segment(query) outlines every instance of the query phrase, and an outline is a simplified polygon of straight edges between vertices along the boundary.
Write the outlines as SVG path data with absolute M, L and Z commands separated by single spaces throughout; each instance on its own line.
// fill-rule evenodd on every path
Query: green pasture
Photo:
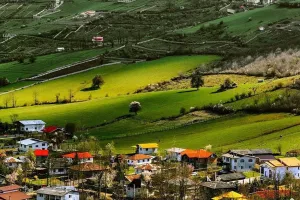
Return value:
M 299 122 L 300 117 L 281 113 L 274 114 L 244 115 L 229 116 L 214 120 L 168 131 L 147 134 L 110 140 L 101 140 L 103 145 L 113 140 L 119 152 L 130 152 L 134 150 L 130 146 L 140 143 L 151 142 L 155 142 L 159 143 L 160 148 L 164 149 L 176 146 L 177 147 L 196 149 L 204 148 L 207 145 L 212 145 L 212 150 L 218 152 L 224 152 L 233 148 L 270 148 L 275 151 L 280 143 L 284 152 L 292 149 L 299 148 L 300 135 L 299 133 L 300 129 Z
M 38 98 L 40 102 L 48 101 L 53 103 L 55 100 L 55 94 L 60 93 L 60 99 L 68 99 L 70 89 L 73 91 L 74 100 L 87 100 L 90 96 L 95 99 L 96 98 L 110 97 L 128 94 L 131 93 L 152 83 L 152 84 L 169 79 L 182 73 L 218 59 L 220 58 L 216 56 L 181 56 L 179 57 L 168 57 L 158 60 L 127 65 L 123 64 L 102 67 L 78 74 L 47 82 L 35 85 L 35 86 L 19 91 L 15 92 L 15 96 L 19 97 L 18 105 L 23 105 L 24 103 L 31 104 L 33 103 L 33 94 L 34 92 L 38 93 Z M 93 77 L 98 74 L 102 75 L 105 83 L 99 90 L 86 91 L 82 91 L 83 89 L 91 87 Z M 53 62 L 56 66 L 58 58 L 62 58 L 61 62 L 65 62 L 62 56 L 57 58 L 54 55 Z M 0 96 L 0 103 L 2 98 L 7 98 L 10 94 Z M 91 51 L 91 53 L 95 54 L 100 52 Z M 37 59 L 36 63 L 43 62 Z M 16 66 L 20 66 L 17 62 Z M 37 68 L 40 65 L 36 64 Z M 52 65 L 48 64 L 49 68 Z

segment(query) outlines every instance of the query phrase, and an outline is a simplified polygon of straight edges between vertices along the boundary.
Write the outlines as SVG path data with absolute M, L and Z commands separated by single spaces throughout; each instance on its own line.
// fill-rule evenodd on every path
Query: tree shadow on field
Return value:
M 88 87 L 90 88 L 84 88 L 80 90 L 82 91 L 94 91 L 100 89 L 100 87 Z
M 195 92 L 199 91 L 196 89 L 191 89 L 193 90 L 189 90 L 177 92 L 178 93 L 184 93 Z

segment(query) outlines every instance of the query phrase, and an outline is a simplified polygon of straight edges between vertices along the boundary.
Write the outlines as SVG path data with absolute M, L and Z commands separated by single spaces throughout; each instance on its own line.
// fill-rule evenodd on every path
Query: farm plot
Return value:
M 3 18 L 15 19 L 19 19 L 32 18 L 33 15 L 41 11 L 46 5 L 47 4 L 36 4 L 32 3 L 28 4 L 16 3 L 10 3 L 5 6 L 0 6 L 0 16 Z
M 268 25 L 278 21 L 290 18 L 299 18 L 300 14 L 299 13 L 300 9 L 276 8 L 278 7 L 275 5 L 248 11 L 239 13 L 204 23 L 191 27 L 176 30 L 176 33 L 194 33 L 203 26 L 207 26 L 210 24 L 217 24 L 223 21 L 224 25 L 227 26 L 227 32 L 234 35 L 240 35 L 240 34 L 253 36 L 253 32 L 257 31 L 259 26 L 268 26 Z
M 0 72 L 2 76 L 6 77 L 12 82 L 16 81 L 19 78 L 27 78 L 52 69 L 68 64 L 96 56 L 104 52 L 106 50 L 98 49 L 95 49 L 91 50 L 82 51 L 74 52 L 69 52 L 52 54 L 44 56 L 37 57 L 36 62 L 34 63 L 28 63 L 26 60 L 26 63 L 11 62 L 9 63 L 0 64 Z

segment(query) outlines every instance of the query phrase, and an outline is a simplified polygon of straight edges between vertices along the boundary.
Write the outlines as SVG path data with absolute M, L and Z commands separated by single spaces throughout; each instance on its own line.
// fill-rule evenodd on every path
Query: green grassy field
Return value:
M 68 52 L 52 54 L 38 57 L 34 63 L 29 63 L 26 58 L 25 63 L 18 63 L 17 61 L 8 63 L 0 64 L 0 73 L 2 77 L 6 77 L 12 82 L 16 81 L 19 78 L 27 78 L 49 70 L 79 61 L 92 57 L 99 55 L 105 52 L 106 49 L 93 49 L 91 50 L 80 51 L 74 52 Z
M 91 94 L 93 98 L 102 98 L 106 96 L 112 97 L 115 96 L 124 95 L 128 93 L 132 93 L 138 89 L 146 86 L 151 83 L 156 83 L 161 81 L 168 80 L 173 77 L 206 63 L 219 59 L 217 56 L 182 56 L 180 57 L 168 57 L 158 60 L 153 61 L 127 65 L 123 64 L 111 66 L 107 66 L 99 68 L 82 73 L 51 81 L 37 85 L 33 87 L 16 92 L 15 95 L 21 97 L 18 101 L 18 105 L 23 105 L 24 103 L 33 104 L 33 92 L 37 92 L 39 97 L 39 101 L 55 101 L 55 94 L 60 93 L 60 99 L 68 98 L 68 92 L 71 88 L 74 93 L 74 99 L 79 100 L 87 100 Z M 92 78 L 99 73 L 103 78 L 105 82 L 101 89 L 92 91 L 81 91 L 82 89 L 91 87 Z M 0 96 L 0 101 L 4 98 L 10 95 Z
M 223 21 L 225 26 L 228 33 L 235 35 L 253 35 L 254 30 L 258 32 L 258 27 L 268 25 L 269 23 L 273 23 L 281 20 L 293 18 L 295 19 L 299 18 L 300 14 L 300 9 L 277 8 L 274 4 L 273 6 L 268 6 L 263 8 L 259 8 L 254 10 L 238 13 L 233 15 L 208 22 L 191 27 L 180 29 L 175 32 L 180 33 L 194 33 L 203 26 L 206 26 L 210 24 L 217 24 Z M 248 19 L 251 18 L 251 21 Z
M 277 145 L 281 143 L 283 151 L 287 151 L 291 149 L 299 148 L 300 135 L 299 133 L 300 129 L 299 122 L 300 117 L 287 114 L 280 114 L 241 115 L 231 116 L 226 117 L 173 130 L 154 133 L 111 140 L 101 140 L 103 145 L 113 140 L 119 152 L 133 152 L 131 146 L 140 143 L 151 142 L 155 142 L 159 143 L 161 149 L 169 148 L 174 146 L 179 147 L 197 149 L 203 148 L 207 145 L 211 144 L 213 148 L 212 150 L 218 152 L 224 152 L 233 148 L 269 148 L 276 150 Z M 280 139 L 280 135 L 284 136 Z

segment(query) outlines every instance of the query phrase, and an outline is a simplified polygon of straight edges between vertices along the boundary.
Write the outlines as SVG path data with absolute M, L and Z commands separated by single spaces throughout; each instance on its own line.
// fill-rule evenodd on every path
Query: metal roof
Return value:
M 137 144 L 137 146 L 139 146 L 141 148 L 158 148 L 158 144 L 156 143 L 146 143 L 142 144 Z
M 299 160 L 295 157 L 290 157 L 286 158 L 279 158 L 278 160 L 285 165 L 289 167 L 296 167 L 300 166 L 300 160 Z
M 269 155 L 267 154 L 271 155 L 273 154 L 271 150 L 269 149 L 238 149 L 234 150 L 230 150 L 228 153 L 233 154 L 248 155 L 254 155 L 252 156 L 259 155 Z
M 20 123 L 24 125 L 45 125 L 46 123 L 44 121 L 40 120 L 20 120 L 22 121 L 17 121 Z
M 171 152 L 180 153 L 186 150 L 186 149 L 181 148 L 173 147 L 174 148 L 166 149 L 167 152 Z
M 64 196 L 69 193 L 72 192 L 77 192 L 74 187 L 70 186 L 65 186 L 63 187 L 45 187 L 38 190 L 37 189 L 37 194 L 42 194 L 58 196 Z
M 30 138 L 16 142 L 23 145 L 29 145 L 41 142 L 47 142 L 45 141 L 32 138 Z
M 201 186 L 213 189 L 235 189 L 237 186 L 236 185 L 232 183 L 221 182 L 215 181 L 211 181 L 213 182 L 204 182 L 200 183 Z
M 230 174 L 226 174 L 220 175 L 218 177 L 219 179 L 225 182 L 227 181 L 231 181 L 242 180 L 246 178 L 242 173 L 228 173 Z

